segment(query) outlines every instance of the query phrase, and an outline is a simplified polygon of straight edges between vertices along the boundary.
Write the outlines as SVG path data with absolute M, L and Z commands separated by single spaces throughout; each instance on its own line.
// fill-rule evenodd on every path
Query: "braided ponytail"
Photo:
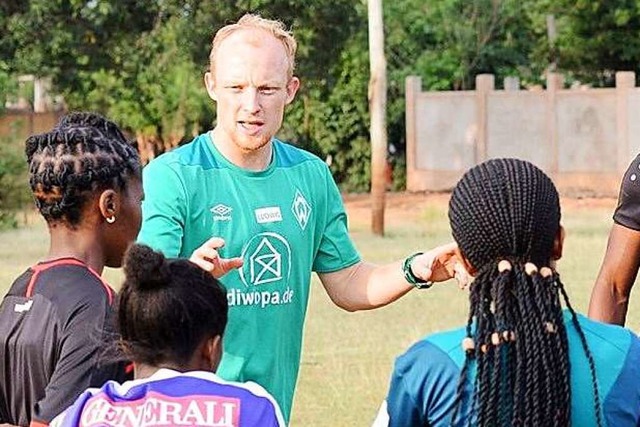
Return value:
M 471 288 L 469 313 L 464 344 L 465 360 L 458 386 L 452 425 L 509 426 L 568 426 L 571 420 L 571 390 L 568 339 L 563 318 L 561 296 L 570 313 L 588 361 L 593 384 L 594 406 L 598 426 L 602 426 L 601 404 L 596 379 L 595 365 L 585 337 L 558 274 L 550 268 L 554 242 L 560 230 L 560 209 L 558 193 L 550 179 L 531 163 L 514 159 L 493 159 L 470 169 L 455 187 L 450 201 L 449 216 L 453 235 L 464 255 L 478 272 Z M 469 378 L 472 371 L 476 373 L 474 380 Z M 473 380 L 473 388 L 464 386 Z M 464 395 L 471 388 L 473 396 Z

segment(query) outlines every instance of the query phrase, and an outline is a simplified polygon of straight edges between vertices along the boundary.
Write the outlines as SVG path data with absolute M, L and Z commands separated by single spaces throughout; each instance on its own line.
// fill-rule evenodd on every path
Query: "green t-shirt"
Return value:
M 187 257 L 212 236 L 222 237 L 226 243 L 219 253 L 226 258 L 242 256 L 244 263 L 243 268 L 229 273 L 222 278 L 230 307 L 229 321 L 224 338 L 224 354 L 217 374 L 228 380 L 258 382 L 276 398 L 288 421 L 299 368 L 304 320 L 308 301 L 311 271 L 323 273 L 341 270 L 358 262 L 360 258 L 348 234 L 346 216 L 339 192 L 326 164 L 314 155 L 274 139 L 272 161 L 267 169 L 259 172 L 247 171 L 232 164 L 218 151 L 208 133 L 199 136 L 190 143 L 157 158 L 144 169 L 143 225 L 138 240 L 174 257 Z

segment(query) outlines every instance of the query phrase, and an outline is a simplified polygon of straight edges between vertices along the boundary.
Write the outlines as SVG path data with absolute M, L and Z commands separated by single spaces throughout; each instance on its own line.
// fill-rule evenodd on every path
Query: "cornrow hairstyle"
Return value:
M 212 275 L 186 259 L 166 259 L 163 254 L 144 245 L 134 244 L 126 251 L 124 264 L 125 280 L 119 295 L 118 318 L 118 329 L 121 336 L 122 349 L 133 361 L 154 366 L 164 362 L 171 362 L 182 366 L 190 360 L 197 347 L 204 339 L 223 335 L 228 319 L 228 306 L 225 288 Z
M 546 266 L 550 265 L 555 237 L 559 231 L 561 214 L 558 193 L 553 183 L 540 169 L 528 162 L 515 159 L 493 159 L 468 170 L 454 188 L 449 205 L 449 218 L 453 235 L 462 253 L 478 271 L 470 290 L 470 308 L 466 331 L 465 359 L 458 385 L 452 425 L 507 426 L 568 426 L 571 420 L 571 400 L 570 367 L 567 332 L 563 320 L 561 297 L 570 313 L 588 361 L 593 387 L 595 414 L 598 426 L 603 425 L 594 361 L 583 332 L 558 274 Z M 468 378 L 474 367 L 475 379 Z M 499 266 L 501 259 L 509 262 Z
M 125 137 L 116 124 L 97 114 L 85 112 L 74 112 L 63 117 L 53 130 L 42 134 L 30 136 L 26 141 L 25 152 L 30 174 L 29 180 L 36 206 L 45 219 L 49 223 L 62 221 L 73 227 L 79 224 L 83 208 L 90 197 L 92 193 L 110 188 L 124 190 L 129 179 L 133 177 L 141 178 L 141 164 L 137 151 Z

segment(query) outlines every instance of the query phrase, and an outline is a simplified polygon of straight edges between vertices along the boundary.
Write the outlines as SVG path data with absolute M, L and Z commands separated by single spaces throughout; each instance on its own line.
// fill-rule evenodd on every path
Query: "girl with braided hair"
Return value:
M 53 420 L 50 427 L 107 426 L 203 426 L 270 427 L 285 426 L 283 415 L 275 399 L 261 386 L 252 382 L 235 382 L 225 381 L 215 374 L 222 356 L 222 338 L 227 324 L 229 307 L 225 289 L 215 277 L 194 263 L 185 259 L 169 258 L 145 245 L 133 244 L 125 256 L 125 281 L 121 288 L 118 309 L 118 328 L 124 353 L 133 361 L 135 379 L 121 384 L 111 381 L 98 388 L 92 388 L 83 393 L 71 407 Z
M 43 426 L 72 403 L 77 396 L 89 386 L 99 386 L 109 379 L 126 379 L 122 363 L 101 362 L 100 357 L 108 343 L 115 292 L 100 277 L 104 267 L 120 267 L 125 249 L 135 238 L 141 225 L 141 166 L 137 152 L 115 124 L 94 113 L 71 113 L 63 118 L 51 132 L 28 137 L 25 150 L 30 173 L 30 184 L 36 206 L 46 221 L 50 236 L 49 252 L 44 260 L 28 269 L 13 283 L 0 308 L 0 422 L 23 426 Z
M 459 247 L 459 256 L 474 279 L 470 286 L 470 309 L 466 328 L 432 335 L 417 343 L 397 359 L 387 399 L 376 422 L 396 426 L 638 426 L 640 421 L 640 340 L 628 330 L 592 321 L 574 312 L 564 286 L 555 268 L 555 261 L 561 257 L 564 232 L 560 222 L 560 209 L 558 193 L 551 180 L 539 169 L 529 162 L 515 159 L 493 159 L 469 169 L 454 188 L 449 205 L 449 218 L 453 236 Z

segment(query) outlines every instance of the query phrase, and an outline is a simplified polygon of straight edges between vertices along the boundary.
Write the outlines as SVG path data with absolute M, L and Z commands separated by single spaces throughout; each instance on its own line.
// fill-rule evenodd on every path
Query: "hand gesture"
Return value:
M 459 256 L 458 248 L 456 243 L 450 243 L 435 248 L 415 257 L 412 262 L 411 269 L 415 276 L 420 278 L 425 281 L 440 282 L 453 278 L 457 280 L 460 287 L 463 288 L 467 286 L 470 281 L 471 277 L 464 267 L 463 263 Z
M 220 278 L 230 271 L 237 268 L 241 267 L 243 263 L 243 259 L 239 257 L 231 258 L 222 258 L 219 253 L 218 250 L 223 247 L 225 243 L 223 239 L 218 237 L 213 237 L 207 241 L 191 254 L 190 261 L 194 263 L 206 271 L 210 272 L 215 278 Z

